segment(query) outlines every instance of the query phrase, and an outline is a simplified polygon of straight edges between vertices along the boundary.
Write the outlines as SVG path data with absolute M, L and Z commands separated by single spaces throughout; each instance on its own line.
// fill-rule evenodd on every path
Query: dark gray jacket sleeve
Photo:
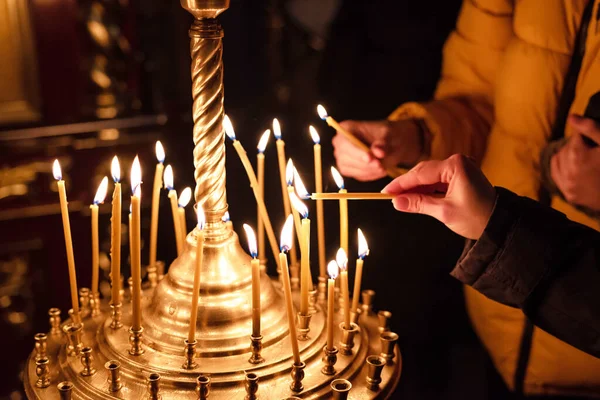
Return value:
M 594 230 L 569 220 L 562 213 L 498 187 L 498 194 L 493 213 L 481 238 L 477 241 L 467 241 L 464 252 L 451 274 L 462 282 L 471 286 L 491 299 L 507 305 L 520 308 L 534 324 L 560 339 L 596 357 L 600 357 L 600 233 Z

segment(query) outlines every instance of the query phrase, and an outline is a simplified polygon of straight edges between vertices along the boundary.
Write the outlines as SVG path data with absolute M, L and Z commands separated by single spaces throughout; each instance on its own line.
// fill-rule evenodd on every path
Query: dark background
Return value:
M 313 188 L 312 147 L 307 125 L 314 125 L 322 137 L 325 190 L 336 190 L 327 170 L 334 162 L 330 139 L 335 132 L 317 117 L 314 107 L 321 102 L 336 119 L 383 119 L 402 102 L 427 100 L 432 95 L 439 73 L 443 42 L 454 24 L 460 1 L 369 0 L 323 1 L 234 0 L 220 19 L 224 28 L 225 106 L 247 151 L 251 156 L 260 136 L 276 116 L 281 122 L 288 157 L 292 157 L 309 190 Z M 15 168 L 36 161 L 48 166 L 55 157 L 63 158 L 70 200 L 84 204 L 71 215 L 80 286 L 89 286 L 89 205 L 101 177 L 109 174 L 110 159 L 117 152 L 126 175 L 133 155 L 140 154 L 142 165 L 153 166 L 155 139 L 161 138 L 175 172 L 176 188 L 193 185 L 188 29 L 193 18 L 174 1 L 101 2 L 110 12 L 106 22 L 118 27 L 131 46 L 105 52 L 118 86 L 116 120 L 142 116 L 148 119 L 120 131 L 117 140 L 98 141 L 98 129 L 66 136 L 30 138 L 22 129 L 110 119 L 97 117 L 99 89 L 89 77 L 99 51 L 86 29 L 95 2 L 33 0 L 31 10 L 36 42 L 43 118 L 35 123 L 0 126 L 0 154 L 4 167 Z M 405 365 L 396 398 L 431 399 L 487 398 L 496 379 L 470 327 L 464 310 L 461 286 L 447 274 L 462 250 L 462 240 L 431 218 L 397 213 L 388 202 L 350 202 L 351 256 L 356 250 L 356 228 L 363 228 L 372 250 L 365 264 L 363 287 L 376 290 L 375 308 L 392 311 L 392 329 L 399 334 Z M 0 284 L 4 290 L 0 298 L 0 342 L 16 344 L 8 347 L 13 362 L 1 366 L 0 396 L 18 395 L 23 360 L 33 348 L 33 333 L 47 330 L 47 307 L 68 308 L 68 281 L 60 216 L 56 211 L 40 216 L 18 213 L 36 206 L 58 203 L 49 174 L 38 172 L 25 197 L 0 198 L 1 265 Z M 241 163 L 229 144 L 227 148 L 227 183 L 229 208 L 237 233 L 245 221 L 255 225 L 256 207 Z M 266 153 L 266 201 L 276 232 L 283 224 L 283 214 L 275 147 L 272 139 Z M 168 264 L 176 257 L 168 203 L 163 195 L 158 256 Z M 333 258 L 338 246 L 338 211 L 336 202 L 325 202 L 328 259 Z M 110 202 L 101 207 L 101 248 L 106 254 L 110 245 L 108 241 Z M 388 181 L 360 183 L 347 178 L 346 185 L 350 191 L 379 191 Z M 312 261 L 314 277 L 318 267 L 315 250 Z M 194 226 L 194 216 L 189 208 L 188 227 Z M 149 166 L 144 181 L 151 182 Z

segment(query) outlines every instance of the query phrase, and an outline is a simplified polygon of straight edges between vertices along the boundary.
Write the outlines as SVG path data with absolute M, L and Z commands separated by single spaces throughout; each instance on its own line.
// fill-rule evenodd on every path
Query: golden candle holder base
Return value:
M 91 315 L 92 311 L 91 305 L 90 302 L 90 298 L 91 292 L 89 288 L 79 288 L 80 313 L 81 317 L 81 318 L 85 318 L 90 315 Z
M 159 394 L 160 390 L 160 382 L 161 376 L 157 373 L 153 373 L 151 374 L 150 374 L 147 380 L 148 380 L 148 393 L 147 400 L 161 400 L 162 396 Z
M 312 317 L 315 314 L 308 312 L 310 314 L 304 315 L 299 312 L 297 314 L 297 320 L 298 324 L 297 329 L 297 336 L 298 340 L 302 341 L 306 341 L 311 339 L 309 335 L 310 329 L 310 324 Z
M 258 400 L 257 392 L 259 388 L 258 381 L 258 376 L 254 373 L 248 373 L 245 377 L 245 385 L 246 393 L 245 400 Z
M 186 338 L 184 341 L 185 346 L 184 351 L 185 361 L 181 367 L 188 370 L 195 369 L 198 365 L 194 360 L 196 353 L 197 340 L 190 342 Z
M 71 400 L 72 398 L 72 393 L 74 385 L 69 381 L 63 381 L 58 384 L 57 387 L 60 397 L 61 400 Z
M 333 392 L 333 400 L 348 400 L 349 393 L 352 388 L 352 383 L 345 379 L 337 379 L 332 381 L 330 386 Z
M 379 384 L 382 382 L 381 375 L 383 368 L 386 364 L 386 360 L 382 357 L 377 355 L 372 355 L 366 358 L 367 366 L 367 375 L 366 380 L 369 390 L 375 391 L 379 389 Z
M 397 334 L 393 332 L 388 331 L 381 333 L 380 339 L 381 347 L 381 351 L 380 356 L 384 358 L 387 365 L 393 365 L 394 361 L 393 360 L 395 355 L 394 352 L 395 346 L 399 338 Z
M 122 327 L 123 325 L 121 321 L 122 313 L 121 309 L 122 307 L 122 303 L 117 303 L 119 304 L 112 304 L 110 305 L 111 311 L 111 322 L 110 327 L 113 329 L 118 329 Z
M 322 360 L 324 364 L 325 364 L 321 370 L 321 373 L 325 375 L 333 375 L 336 373 L 335 366 L 337 359 L 338 349 L 334 346 L 332 349 L 328 349 L 327 346 L 323 346 L 323 352 L 324 354 Z
M 304 388 L 302 381 L 304 379 L 305 375 L 304 369 L 306 365 L 303 361 L 299 364 L 293 363 L 291 372 L 292 382 L 290 385 L 290 389 L 295 392 L 301 392 Z
M 107 383 L 108 381 L 108 391 L 112 393 L 117 392 L 121 390 L 123 386 L 121 380 L 120 371 L 120 367 L 121 367 L 119 362 L 115 360 L 110 360 L 105 363 L 105 369 L 107 370 L 108 376 Z
M 357 324 L 351 323 L 351 329 L 346 328 L 343 321 L 339 326 L 342 332 L 342 337 L 340 341 L 340 349 L 341 347 L 340 353 L 347 356 L 353 354 L 354 340 L 355 335 L 359 332 L 359 328 Z
M 251 356 L 248 361 L 249 363 L 254 364 L 259 364 L 264 362 L 265 361 L 263 357 L 261 356 L 262 346 L 262 342 L 263 336 L 261 335 L 256 337 L 255 336 L 251 336 L 251 352 L 252 352 Z
M 35 360 L 38 360 L 42 358 L 47 358 L 47 334 L 43 333 L 38 333 L 34 335 L 35 345 L 35 354 L 36 352 Z
M 99 293 L 90 293 L 90 299 L 91 315 L 93 318 L 97 317 L 102 314 L 101 313 L 101 307 L 100 309 L 101 304 L 100 297 Z
M 94 360 L 91 347 L 84 347 L 81 352 L 81 364 L 83 365 L 83 369 L 80 374 L 85 377 L 93 376 L 97 372 L 93 365 L 93 360 Z
M 61 324 L 61 313 L 60 309 L 56 308 L 50 308 L 48 312 L 49 316 L 50 331 L 50 335 L 59 335 L 62 333 Z
M 319 276 L 318 278 L 317 293 L 317 300 L 319 304 L 325 304 L 326 300 L 327 290 L 327 277 L 323 276 Z
M 361 308 L 357 308 L 355 311 L 350 313 L 351 322 L 357 325 L 359 325 L 359 321 L 360 317 L 361 316 L 363 311 Z
M 129 329 L 130 336 L 129 334 L 129 341 L 130 345 L 129 354 L 135 356 L 142 355 L 145 351 L 142 346 L 142 339 L 144 328 L 142 327 L 138 330 L 133 329 L 133 327 Z
M 67 351 L 67 355 L 70 357 L 78 356 L 83 348 L 82 338 L 83 328 L 83 323 L 71 323 L 63 325 L 63 331 L 67 339 L 67 345 L 66 347 Z
M 197 377 L 196 382 L 196 391 L 198 398 L 198 400 L 205 400 L 209 397 L 210 391 L 211 381 L 210 377 L 203 375 L 201 375 Z
M 36 365 L 35 371 L 37 378 L 35 385 L 38 388 L 45 388 L 49 387 L 51 382 L 50 378 L 49 359 L 47 358 L 42 358 L 35 361 Z

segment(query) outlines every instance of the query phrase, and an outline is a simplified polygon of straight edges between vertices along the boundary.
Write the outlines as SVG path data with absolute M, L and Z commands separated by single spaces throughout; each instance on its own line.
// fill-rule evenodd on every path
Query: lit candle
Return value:
M 348 255 L 348 204 L 346 199 L 340 198 L 339 202 L 340 220 L 340 246 Z M 348 193 L 344 185 L 344 179 L 335 167 L 331 167 L 331 172 L 334 180 L 339 189 L 339 193 L 342 194 Z
M 104 176 L 98 188 L 93 202 L 90 206 L 91 212 L 91 223 L 92 245 L 92 282 L 91 289 L 94 296 L 98 293 L 99 277 L 99 244 L 98 221 L 98 205 L 104 202 L 107 193 L 108 185 L 108 178 Z
M 149 267 L 156 268 L 157 250 L 157 243 L 158 223 L 160 200 L 160 191 L 162 186 L 165 154 L 164 149 L 160 141 L 156 141 L 155 150 L 157 161 L 154 178 L 152 196 L 151 223 L 150 234 Z
M 294 365 L 295 364 L 300 366 L 301 362 L 299 351 L 298 341 L 296 333 L 295 321 L 296 315 L 294 311 L 292 298 L 288 264 L 286 253 L 291 248 L 293 240 L 293 220 L 291 214 L 287 218 L 282 230 L 280 243 L 281 252 L 279 253 L 279 257 L 282 273 L 283 288 L 284 292 L 288 319 L 289 333 L 293 354 Z
M 253 229 L 248 225 L 244 223 L 243 227 L 246 232 L 248 243 L 249 252 L 252 257 L 251 264 L 252 288 L 252 337 L 260 337 L 261 327 L 260 284 L 260 261 L 257 257 L 257 247 L 256 238 Z
M 268 128 L 260 138 L 257 148 L 257 180 L 258 182 L 260 195 L 264 200 L 264 167 L 265 157 L 264 153 L 270 136 L 270 131 Z M 258 252 L 258 260 L 265 260 L 265 239 L 264 235 L 265 233 L 263 221 L 260 217 L 260 211 L 257 205 L 257 218 Z
M 343 249 L 344 248 L 340 248 L 336 255 L 336 261 L 338 266 L 340 270 L 340 284 L 342 292 L 343 307 L 344 315 L 344 325 L 346 329 L 350 329 L 350 311 L 349 290 L 347 268 L 348 260 L 347 255 Z
M 396 196 L 391 194 L 385 193 L 370 192 L 364 193 L 359 193 L 355 192 L 349 193 L 314 193 L 311 195 L 311 199 L 319 201 L 322 200 L 393 200 Z
M 309 301 L 309 292 L 312 288 L 312 285 L 310 281 L 310 220 L 308 217 L 308 209 L 296 195 L 295 193 L 290 193 L 290 198 L 293 208 L 302 216 L 301 231 L 302 239 L 299 240 L 301 248 L 301 271 L 300 282 L 301 286 L 300 309 L 300 315 L 308 315 Z
M 256 176 L 245 151 L 242 145 L 236 138 L 234 129 L 228 116 L 224 116 L 223 123 L 227 135 L 232 141 L 238 155 L 244 167 L 250 182 L 250 185 L 253 191 L 260 215 L 263 221 L 273 254 L 274 257 L 277 258 L 277 243 L 265 204 L 263 198 L 259 192 L 258 184 Z
M 365 237 L 361 229 L 358 229 L 358 257 L 356 263 L 356 269 L 353 292 L 352 303 L 351 309 L 353 313 L 357 311 L 359 298 L 361 287 L 362 274 L 364 259 L 369 253 L 369 248 Z
M 111 174 L 115 184 L 113 193 L 112 202 L 111 233 L 111 282 L 112 286 L 111 293 L 111 305 L 117 305 L 121 303 L 120 295 L 121 283 L 120 275 L 121 257 L 121 208 L 122 206 L 120 176 L 121 175 L 119 162 L 117 156 L 114 156 L 111 164 Z
M 53 174 L 57 182 L 63 227 L 68 265 L 70 288 L 74 322 L 80 322 L 79 304 L 76 274 L 72 240 L 68 210 L 68 204 L 66 194 L 65 183 L 62 177 L 62 172 L 58 160 L 55 160 L 53 166 Z
M 284 210 L 285 216 L 289 215 L 292 211 L 290 204 L 288 191 L 287 187 L 286 172 L 287 171 L 286 166 L 285 143 L 282 138 L 281 129 L 279 121 L 275 118 L 273 121 L 273 134 L 276 139 L 276 143 L 278 159 L 278 163 Z M 290 258 L 292 266 L 297 266 L 297 257 L 296 248 L 292 247 L 290 250 Z M 295 239 L 292 235 L 292 241 Z
M 141 209 L 140 205 L 141 199 L 141 169 L 138 156 L 136 156 L 133 162 L 131 170 L 131 186 L 132 190 L 131 203 L 131 224 L 130 228 L 131 236 L 131 254 L 132 300 L 132 329 L 138 332 L 141 328 L 141 220 Z
M 288 198 L 294 192 L 294 188 L 293 186 L 295 167 L 292 161 L 292 159 L 288 159 L 286 166 L 286 181 L 288 194 Z M 295 232 L 298 239 L 298 243 L 300 244 L 300 251 L 302 251 L 301 242 L 303 238 L 301 231 L 301 223 L 299 214 L 297 210 L 292 206 L 292 213 L 294 218 Z
M 330 116 L 322 105 L 317 105 L 317 111 L 320 118 L 326 122 L 329 126 L 333 128 L 342 135 L 356 147 L 365 152 L 370 153 L 370 148 L 350 132 L 339 125 L 337 121 Z M 394 167 L 390 167 L 383 165 L 387 173 L 390 177 L 394 178 L 408 171 L 402 168 Z
M 186 236 L 187 238 L 187 224 L 185 216 L 185 208 L 188 204 L 191 199 L 192 192 L 190 187 L 186 187 L 181 193 L 178 200 L 178 214 L 180 227 L 181 231 L 182 245 L 185 246 Z
M 191 314 L 189 331 L 188 336 L 188 342 L 192 343 L 195 339 L 199 297 L 200 283 L 200 276 L 203 260 L 204 236 L 205 215 L 199 202 L 197 205 L 197 221 L 198 219 L 196 234 L 197 245 L 196 246 L 196 255 L 194 275 Z
M 327 349 L 331 351 L 334 347 L 334 314 L 335 310 L 334 306 L 335 280 L 339 273 L 339 269 L 335 261 L 330 261 L 327 266 L 327 270 L 329 275 L 328 283 L 327 298 Z
M 305 186 L 302 180 L 299 175 L 298 171 L 294 167 L 294 185 L 298 198 L 305 200 L 310 199 L 310 195 Z M 308 232 L 301 232 L 300 238 L 303 240 L 307 240 L 307 255 L 306 260 L 308 267 L 308 291 L 313 290 L 313 284 L 312 275 L 310 267 L 310 224 L 308 224 Z M 304 259 L 304 256 L 301 257 Z M 310 219 L 308 222 L 310 223 Z M 296 209 L 295 207 L 292 208 Z M 308 216 L 308 209 L 307 214 Z
M 163 179 L 165 186 L 169 192 L 168 193 L 168 197 L 170 201 L 173 219 L 174 231 L 176 242 L 178 256 L 181 255 L 183 248 L 183 239 L 181 234 L 180 219 L 178 212 L 177 192 L 174 188 L 174 178 L 172 169 L 171 165 L 167 165 L 165 169 Z
M 316 204 L 317 210 L 317 224 L 318 244 L 319 272 L 322 277 L 326 276 L 325 239 L 324 216 L 323 203 L 321 200 L 317 200 Z M 313 148 L 314 152 L 314 163 L 315 185 L 315 189 L 317 193 L 322 193 L 323 189 L 322 182 L 322 173 L 321 152 L 320 137 L 313 125 L 309 126 L 309 131 L 314 144 Z

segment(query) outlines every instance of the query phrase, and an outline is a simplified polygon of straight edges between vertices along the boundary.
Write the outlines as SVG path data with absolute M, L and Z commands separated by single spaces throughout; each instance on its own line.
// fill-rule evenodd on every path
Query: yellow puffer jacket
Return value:
M 540 185 L 539 156 L 549 137 L 554 120 L 563 83 L 574 50 L 576 37 L 588 0 L 464 0 L 456 28 L 445 43 L 442 75 L 433 101 L 424 104 L 412 103 L 404 104 L 391 115 L 389 119 L 418 118 L 424 121 L 432 136 L 431 158 L 442 159 L 454 153 L 466 153 L 482 160 L 482 168 L 493 184 L 505 187 L 522 195 L 537 198 Z M 600 361 L 562 342 L 537 327 L 534 331 L 530 358 L 524 381 L 524 393 L 531 394 L 590 395 L 600 397 Z M 507 385 L 514 389 L 514 376 L 525 319 L 521 311 L 493 302 L 469 287 L 465 291 L 467 307 L 474 327 Z M 595 0 L 586 40 L 586 49 L 571 111 L 582 115 L 590 97 L 600 90 L 600 43 L 599 0 Z M 599 224 L 555 197 L 552 204 L 572 219 L 597 229 Z M 567 126 L 565 136 L 573 134 Z

